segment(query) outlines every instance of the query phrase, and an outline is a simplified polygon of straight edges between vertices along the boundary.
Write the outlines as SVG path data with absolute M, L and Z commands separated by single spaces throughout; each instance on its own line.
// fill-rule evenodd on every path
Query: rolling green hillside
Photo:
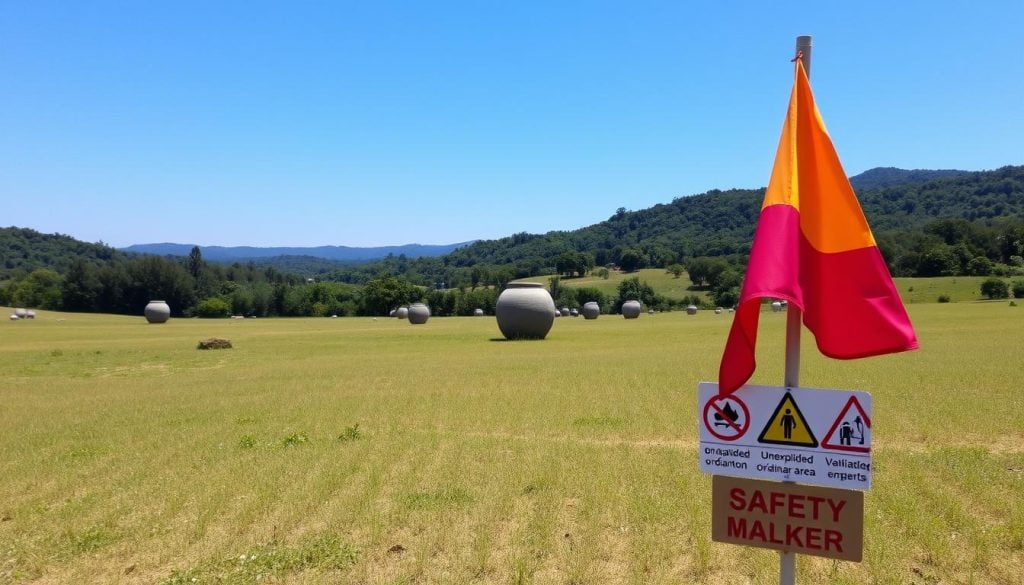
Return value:
M 228 265 L 205 260 L 125 255 L 102 244 L 87 244 L 62 235 L 47 235 L 23 228 L 0 228 L 0 300 L 78 311 L 137 312 L 149 297 L 175 300 L 175 310 L 184 313 L 215 297 L 228 304 L 217 313 L 276 315 L 343 314 L 378 314 L 383 305 L 353 289 L 321 287 L 312 292 L 301 286 L 308 282 L 355 284 L 380 283 L 383 276 L 394 277 L 413 287 L 382 295 L 391 302 L 418 300 L 414 291 L 457 291 L 441 300 L 448 314 L 461 314 L 491 301 L 473 296 L 474 291 L 498 288 L 513 279 L 550 275 L 585 276 L 595 267 L 611 267 L 610 279 L 563 278 L 565 287 L 596 289 L 609 298 L 616 297 L 618 282 L 638 270 L 664 301 L 680 301 L 697 294 L 725 307 L 734 303 L 765 191 L 732 189 L 679 198 L 637 212 L 619 208 L 609 219 L 574 231 L 556 231 L 541 235 L 521 233 L 497 240 L 481 241 L 439 257 L 410 259 L 402 254 L 371 263 L 345 264 L 309 257 L 285 257 Z M 898 277 L 1024 277 L 1024 165 L 983 172 L 872 170 L 851 180 L 862 187 L 858 195 L 892 274 Z M 709 262 L 717 266 L 714 278 L 699 278 L 707 290 L 688 290 L 689 283 L 666 274 L 666 268 L 680 265 L 693 274 Z M 932 291 L 921 297 L 922 302 L 936 302 Z M 957 292 L 956 300 L 969 300 Z

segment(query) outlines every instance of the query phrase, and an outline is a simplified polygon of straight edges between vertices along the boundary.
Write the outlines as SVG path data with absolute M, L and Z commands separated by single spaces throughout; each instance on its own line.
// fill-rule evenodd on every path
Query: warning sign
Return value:
M 733 396 L 729 396 L 721 398 L 717 397 L 707 401 L 703 414 L 704 426 L 713 436 L 724 441 L 733 441 L 742 437 L 749 428 L 750 419 L 749 410 L 743 401 Z
M 864 453 L 868 453 L 870 449 L 871 420 L 855 396 L 851 396 L 842 410 L 832 424 L 822 443 L 822 447 L 835 450 Z
M 870 489 L 872 474 L 871 450 L 872 434 L 871 394 L 856 391 L 746 385 L 732 394 L 720 397 L 716 383 L 700 383 L 698 390 L 697 418 L 700 445 L 699 462 L 701 471 L 718 475 L 796 482 L 859 490 Z
M 758 438 L 758 442 L 765 443 L 803 447 L 817 447 L 818 443 L 807 421 L 793 397 L 791 393 L 787 391 L 783 398 L 778 404 Z

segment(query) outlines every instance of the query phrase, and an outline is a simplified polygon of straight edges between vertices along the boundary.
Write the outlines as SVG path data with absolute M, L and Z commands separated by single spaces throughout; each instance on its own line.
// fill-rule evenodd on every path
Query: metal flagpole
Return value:
M 793 307 L 792 304 L 787 304 L 785 370 L 784 385 L 788 388 L 799 386 L 800 349 L 802 313 L 801 309 Z M 791 552 L 780 552 L 780 585 L 795 585 L 796 563 L 796 554 Z M 801 59 L 809 79 L 810 72 L 812 41 L 812 36 L 797 36 L 796 41 L 797 56 Z

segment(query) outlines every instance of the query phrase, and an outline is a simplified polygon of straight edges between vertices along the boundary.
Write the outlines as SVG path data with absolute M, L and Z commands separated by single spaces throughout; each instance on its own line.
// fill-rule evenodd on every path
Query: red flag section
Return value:
M 769 185 L 765 197 L 738 306 L 720 365 L 719 394 L 726 395 L 736 390 L 748 380 L 756 368 L 755 349 L 762 297 L 784 299 L 803 311 L 803 322 L 816 338 L 818 348 L 824 355 L 839 359 L 853 359 L 919 348 L 915 332 L 820 116 L 801 61 L 796 60 L 796 77 Z

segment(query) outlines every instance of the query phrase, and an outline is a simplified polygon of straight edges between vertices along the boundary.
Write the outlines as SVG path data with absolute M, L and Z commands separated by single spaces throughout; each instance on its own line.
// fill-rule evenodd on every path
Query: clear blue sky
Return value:
M 607 218 L 620 206 L 636 210 L 713 188 L 762 187 L 767 181 L 792 81 L 791 58 L 796 35 L 814 35 L 812 87 L 848 175 L 878 166 L 983 170 L 1024 161 L 1024 2 L 894 2 L 880 2 L 421 2 L 5 2 L 0 11 L 0 226 L 16 225 L 116 245 L 166 241 L 207 245 L 352 245 L 434 244 L 582 227 Z

